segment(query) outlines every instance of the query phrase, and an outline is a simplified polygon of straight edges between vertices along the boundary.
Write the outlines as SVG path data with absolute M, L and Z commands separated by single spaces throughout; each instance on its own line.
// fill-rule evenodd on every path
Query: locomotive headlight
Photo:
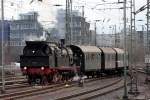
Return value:
M 24 70 L 27 70 L 27 67 L 24 67 Z
M 41 70 L 44 70 L 44 67 L 41 67 Z

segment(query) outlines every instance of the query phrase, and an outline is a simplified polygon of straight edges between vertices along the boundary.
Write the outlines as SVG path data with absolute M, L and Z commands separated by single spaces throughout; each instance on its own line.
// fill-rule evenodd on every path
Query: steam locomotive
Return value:
M 23 54 L 20 57 L 20 65 L 22 73 L 27 76 L 29 84 L 34 83 L 44 84 L 48 82 L 57 82 L 67 80 L 69 80 L 73 78 L 75 74 L 83 75 L 83 74 L 87 76 L 88 77 L 93 77 L 97 76 L 98 77 L 105 74 L 109 74 L 122 73 L 124 68 L 123 63 L 124 50 L 117 48 L 101 47 L 93 46 L 73 45 L 63 46 L 56 43 L 49 42 L 43 41 L 26 41 L 26 45 L 23 50 Z

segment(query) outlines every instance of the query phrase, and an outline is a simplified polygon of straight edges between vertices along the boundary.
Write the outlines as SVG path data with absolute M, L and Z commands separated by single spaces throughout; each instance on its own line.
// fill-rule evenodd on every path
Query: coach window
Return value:
M 122 60 L 122 54 L 118 54 L 118 60 Z
M 98 54 L 98 62 L 100 59 L 100 54 Z
M 93 58 L 96 62 L 97 60 L 97 54 L 93 54 Z
M 87 60 L 87 54 L 85 54 L 85 60 Z
M 113 59 L 115 60 L 115 55 L 113 55 Z
M 86 55 L 88 61 L 89 58 L 89 54 Z
M 121 54 L 121 58 L 123 61 L 124 54 Z
M 109 54 L 111 55 L 109 57 L 110 61 L 112 61 L 112 58 L 113 54 Z
M 112 57 L 113 55 L 111 53 L 109 57 L 110 61 L 112 61 Z
M 98 63 L 99 56 L 98 52 L 96 55 L 97 57 L 97 61 Z
M 106 53 L 105 56 L 105 60 L 109 59 L 108 58 Z
M 94 59 L 94 54 L 91 53 L 90 59 Z
M 108 54 L 108 58 L 110 62 L 111 61 L 110 56 L 112 54 Z
M 109 60 L 109 56 L 110 55 L 106 54 L 106 60 L 110 61 Z
M 89 54 L 89 61 L 91 61 L 91 54 Z
M 112 60 L 114 60 L 114 54 L 112 54 Z
M 112 53 L 111 58 L 113 61 L 114 59 L 114 55 Z
M 112 58 L 115 62 L 115 55 L 113 53 Z
M 121 54 L 118 54 L 118 61 L 122 59 L 121 56 Z
M 96 54 L 97 58 L 96 60 L 98 63 L 99 55 L 100 54 Z
M 108 54 L 108 61 L 110 61 L 110 54 Z
M 110 61 L 110 54 L 108 54 L 108 61 Z
M 91 54 L 91 59 L 94 59 L 94 54 Z
M 97 54 L 95 54 L 97 53 L 93 54 L 94 61 L 97 62 Z

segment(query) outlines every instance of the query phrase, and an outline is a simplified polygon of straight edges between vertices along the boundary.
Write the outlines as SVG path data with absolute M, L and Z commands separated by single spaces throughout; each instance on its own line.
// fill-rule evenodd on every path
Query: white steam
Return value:
M 25 41 L 46 41 L 46 38 L 47 36 L 45 32 L 43 32 L 43 35 L 39 37 L 36 35 L 31 34 L 25 37 Z

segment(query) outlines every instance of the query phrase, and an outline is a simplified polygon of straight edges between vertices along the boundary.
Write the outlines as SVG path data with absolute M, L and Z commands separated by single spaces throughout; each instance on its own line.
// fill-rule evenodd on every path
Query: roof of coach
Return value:
M 82 52 L 88 53 L 89 52 L 91 53 L 94 52 L 92 53 L 97 52 L 101 53 L 101 51 L 98 47 L 94 46 L 87 46 L 75 45 L 78 47 L 82 50 Z
M 117 53 L 122 54 L 124 53 L 124 50 L 119 48 L 114 48 L 114 49 Z
M 115 54 L 116 53 L 112 48 L 106 47 L 100 47 L 101 50 L 105 53 L 113 54 L 114 53 Z

